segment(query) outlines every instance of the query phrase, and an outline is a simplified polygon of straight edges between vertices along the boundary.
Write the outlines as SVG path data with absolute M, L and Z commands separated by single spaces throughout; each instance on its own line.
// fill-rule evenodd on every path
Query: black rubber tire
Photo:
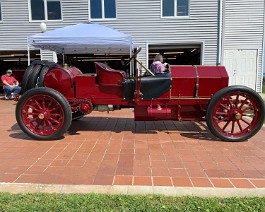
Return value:
M 18 101 L 16 107 L 16 119 L 19 126 L 23 132 L 32 138 L 38 140 L 53 140 L 61 138 L 66 131 L 67 131 L 71 124 L 72 120 L 72 113 L 71 108 L 69 103 L 63 95 L 57 91 L 53 89 L 49 88 L 34 88 L 24 93 Z M 24 123 L 22 119 L 22 110 L 23 106 L 27 100 L 36 95 L 40 95 L 41 94 L 47 95 L 55 99 L 61 106 L 63 110 L 64 114 L 64 122 L 60 129 L 56 132 L 53 134 L 46 136 L 39 135 L 34 133 L 27 128 Z
M 36 87 L 38 77 L 41 70 L 43 66 L 41 64 L 37 64 L 33 69 L 29 77 L 27 86 L 27 90 L 31 89 Z
M 33 63 L 29 65 L 25 71 L 24 76 L 23 74 L 23 78 L 21 84 L 21 94 L 22 94 L 27 91 L 27 86 L 30 75 L 32 71 L 36 64 L 36 63 L 33 62 Z
M 34 61 L 29 65 L 25 71 L 21 84 L 22 89 L 21 90 L 21 94 L 22 94 L 28 90 L 27 85 L 28 87 L 28 82 L 30 78 L 30 76 L 35 66 L 39 64 L 43 65 L 47 63 L 49 61 L 34 60 L 36 61 Z
M 38 85 L 38 87 L 45 87 L 44 82 L 44 78 L 46 74 L 51 68 L 55 68 L 59 66 L 55 63 L 53 62 L 51 62 L 49 63 L 44 65 L 41 70 L 39 74 Z
M 233 141 L 231 142 L 245 141 L 250 138 L 252 137 L 262 128 L 264 120 L 265 114 L 265 108 L 263 100 L 259 94 L 257 93 L 252 89 L 245 86 L 237 85 L 239 86 L 230 86 L 222 89 L 213 95 L 213 96 L 209 103 L 206 114 L 206 119 L 207 125 L 212 134 L 224 141 Z M 256 125 L 250 132 L 241 137 L 235 137 L 237 138 L 226 136 L 222 134 L 215 128 L 212 117 L 213 109 L 220 98 L 230 93 L 235 92 L 235 91 L 239 91 L 243 93 L 246 93 L 252 97 L 260 106 L 260 115 Z

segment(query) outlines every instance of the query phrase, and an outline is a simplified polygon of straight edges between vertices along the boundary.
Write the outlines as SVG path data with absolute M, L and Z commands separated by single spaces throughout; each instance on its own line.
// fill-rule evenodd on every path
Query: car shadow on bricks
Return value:
M 173 121 L 136 121 L 132 118 L 116 117 L 91 117 L 87 116 L 77 121 L 73 121 L 70 127 L 66 133 L 66 137 L 70 136 L 79 135 L 86 131 L 97 131 L 95 132 L 103 131 L 101 132 L 108 131 L 117 133 L 126 132 L 131 132 L 134 134 L 155 134 L 164 133 L 170 136 L 176 135 L 180 135 L 180 137 L 184 137 L 190 139 L 200 140 L 215 141 L 221 141 L 210 133 L 206 125 L 202 122 L 197 122 L 187 121 L 183 122 Z M 9 136 L 16 139 L 20 139 L 32 141 L 33 140 L 21 131 L 18 124 L 14 124 L 9 131 L 11 133 Z M 58 140 L 64 139 L 65 137 L 63 137 Z
M 180 133 L 180 135 L 186 138 L 188 138 L 196 140 L 204 140 L 217 142 L 221 142 L 221 140 L 208 133 Z
M 16 139 L 31 141 L 35 141 L 33 140 L 35 139 L 31 138 L 24 133 L 19 127 L 17 123 L 13 125 L 10 130 L 6 130 L 9 132 L 11 132 L 11 134 L 9 134 L 9 137 Z M 66 137 L 62 137 L 56 140 L 61 140 L 65 138 Z M 43 141 L 45 141 L 44 139 Z
M 77 121 L 72 122 L 72 124 L 69 129 L 68 132 L 69 135 L 79 135 L 83 131 L 109 131 L 113 132 L 118 133 L 129 131 L 135 134 L 157 134 L 161 132 L 171 135 L 172 134 L 179 134 L 188 137 L 196 139 L 204 139 L 213 141 L 217 139 L 209 133 L 207 126 L 203 123 L 199 122 L 194 122 L 188 121 L 184 122 L 172 121 L 136 121 L 132 118 L 116 117 L 91 117 L 87 116 Z M 206 137 L 209 136 L 209 138 Z

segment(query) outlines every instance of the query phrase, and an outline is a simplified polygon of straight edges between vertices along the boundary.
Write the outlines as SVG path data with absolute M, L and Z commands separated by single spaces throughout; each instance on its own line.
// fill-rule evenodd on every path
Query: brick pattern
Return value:
M 126 185 L 166 186 L 187 187 L 245 188 L 265 188 L 265 128 L 247 142 L 235 143 L 221 142 L 209 133 L 205 123 L 165 121 L 151 122 L 134 122 L 132 109 L 125 109 L 108 113 L 94 112 L 81 120 L 74 122 L 63 139 L 55 141 L 34 141 L 27 136 L 19 129 L 14 116 L 15 105 L 13 101 L 0 100 L 0 182 L 35 183 L 62 184 Z

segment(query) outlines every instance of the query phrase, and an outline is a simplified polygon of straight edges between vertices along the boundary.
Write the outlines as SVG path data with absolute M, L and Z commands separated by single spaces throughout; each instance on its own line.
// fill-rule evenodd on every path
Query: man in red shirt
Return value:
M 7 70 L 6 74 L 1 76 L 1 81 L 3 82 L 4 86 L 3 86 L 5 93 L 5 99 L 14 99 L 17 94 L 21 91 L 21 87 L 17 86 L 19 85 L 19 83 L 12 75 L 12 70 L 10 69 L 8 70 Z

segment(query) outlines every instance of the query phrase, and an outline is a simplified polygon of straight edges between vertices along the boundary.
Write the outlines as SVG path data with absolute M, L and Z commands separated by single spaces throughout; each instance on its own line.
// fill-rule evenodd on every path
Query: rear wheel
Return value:
M 38 81 L 37 83 L 38 87 L 42 87 L 46 86 L 44 84 L 44 78 L 46 74 L 51 68 L 58 67 L 58 65 L 57 64 L 53 62 L 49 62 L 49 63 L 43 66 L 40 72 L 38 77 Z
M 72 113 L 71 108 L 68 102 L 62 94 L 57 91 L 50 88 L 35 88 L 26 92 L 19 100 L 16 107 L 16 116 L 17 122 L 20 127 L 24 133 L 33 138 L 37 140 L 50 140 L 57 139 L 63 136 L 63 135 L 69 127 L 72 121 Z
M 35 66 L 39 65 L 43 65 L 47 63 L 49 61 L 34 60 L 36 61 L 34 61 L 29 65 L 25 71 L 21 84 L 22 89 L 21 90 L 21 94 L 25 93 L 28 89 L 29 79 L 30 81 L 31 75 L 32 74 L 34 67 L 35 69 Z
M 27 86 L 27 90 L 32 89 L 30 88 L 35 88 L 37 85 L 38 77 L 40 72 L 42 68 L 42 65 L 38 64 L 40 65 L 36 65 L 33 69 L 29 77 L 28 83 Z
M 244 141 L 250 138 L 256 134 L 260 130 L 263 125 L 264 117 L 264 103 L 261 97 L 253 90 L 247 87 L 243 86 L 230 86 L 219 91 L 213 96 L 208 106 L 206 115 L 206 119 L 208 127 L 213 134 L 218 137 L 222 140 L 227 141 Z
M 22 90 L 21 88 L 21 92 L 22 94 L 27 91 L 27 86 L 29 79 L 31 73 L 36 64 L 36 62 L 34 63 L 33 61 L 33 63 L 29 65 L 25 71 L 21 84 Z

